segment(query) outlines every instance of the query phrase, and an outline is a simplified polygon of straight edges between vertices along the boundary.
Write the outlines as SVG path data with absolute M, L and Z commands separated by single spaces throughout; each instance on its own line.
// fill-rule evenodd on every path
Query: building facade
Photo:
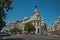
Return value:
M 33 15 L 29 17 L 24 17 L 24 19 L 20 20 L 16 20 L 12 23 L 7 23 L 9 24 L 8 27 L 7 26 L 6 30 L 9 29 L 10 31 L 10 28 L 13 28 L 13 25 L 17 27 L 18 27 L 24 31 L 24 24 L 28 22 L 32 22 L 32 23 L 34 26 L 36 30 L 35 31 L 36 34 L 40 34 L 42 32 L 43 33 L 44 29 L 44 21 L 43 17 L 41 21 L 40 14 L 40 13 L 37 7 L 36 6 L 33 12 Z M 42 31 L 41 30 L 41 25 L 42 27 Z M 12 26 L 9 27 L 10 24 Z
M 58 16 L 58 18 L 55 22 L 52 27 L 52 31 L 54 31 L 59 30 L 60 32 L 60 16 Z
M 58 16 L 58 18 L 54 23 L 52 26 L 51 28 L 50 26 L 50 31 L 49 29 L 50 34 L 56 35 L 59 34 L 60 36 L 60 16 Z

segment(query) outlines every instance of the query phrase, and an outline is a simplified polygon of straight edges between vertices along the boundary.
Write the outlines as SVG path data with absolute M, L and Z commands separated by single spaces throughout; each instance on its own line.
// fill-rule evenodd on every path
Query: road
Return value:
M 8 37 L 7 35 L 7 37 L 3 37 L 4 40 L 60 40 L 60 36 L 52 36 L 40 35 L 29 35 L 31 34 L 26 35 L 22 34 L 23 35 L 19 34 L 21 35 L 17 34 L 19 35 L 13 35 Z

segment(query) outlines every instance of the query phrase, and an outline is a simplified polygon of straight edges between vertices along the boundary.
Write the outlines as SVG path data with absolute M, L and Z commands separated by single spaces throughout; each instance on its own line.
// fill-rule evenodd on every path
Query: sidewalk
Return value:
M 60 37 L 60 36 L 56 35 L 49 35 L 47 36 L 56 37 Z

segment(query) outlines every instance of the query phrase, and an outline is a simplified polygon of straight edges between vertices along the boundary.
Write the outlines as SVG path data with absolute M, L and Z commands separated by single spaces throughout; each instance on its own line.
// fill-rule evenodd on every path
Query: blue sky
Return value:
M 57 17 L 60 16 L 60 0 L 13 0 L 12 6 L 13 8 L 13 10 L 12 10 L 8 12 L 7 11 L 7 16 L 5 20 L 6 20 L 6 24 L 7 23 L 10 21 L 14 21 L 14 19 L 19 20 L 24 18 L 25 16 L 28 17 L 32 15 L 35 7 L 36 5 L 38 7 L 40 14 L 41 19 L 43 15 L 45 21 L 48 25 L 52 25 L 54 22 L 55 20 L 56 22 Z

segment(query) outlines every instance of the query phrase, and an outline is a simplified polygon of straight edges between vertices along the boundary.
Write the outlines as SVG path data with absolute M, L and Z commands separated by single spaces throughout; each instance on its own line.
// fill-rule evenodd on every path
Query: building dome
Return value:
M 44 18 L 42 17 L 41 21 L 44 21 Z
M 38 7 L 36 5 L 35 8 L 34 12 L 38 12 Z
M 33 13 L 34 13 L 34 15 L 40 16 L 39 13 L 38 7 L 36 5 Z
M 60 21 L 60 16 L 58 16 L 58 21 Z

